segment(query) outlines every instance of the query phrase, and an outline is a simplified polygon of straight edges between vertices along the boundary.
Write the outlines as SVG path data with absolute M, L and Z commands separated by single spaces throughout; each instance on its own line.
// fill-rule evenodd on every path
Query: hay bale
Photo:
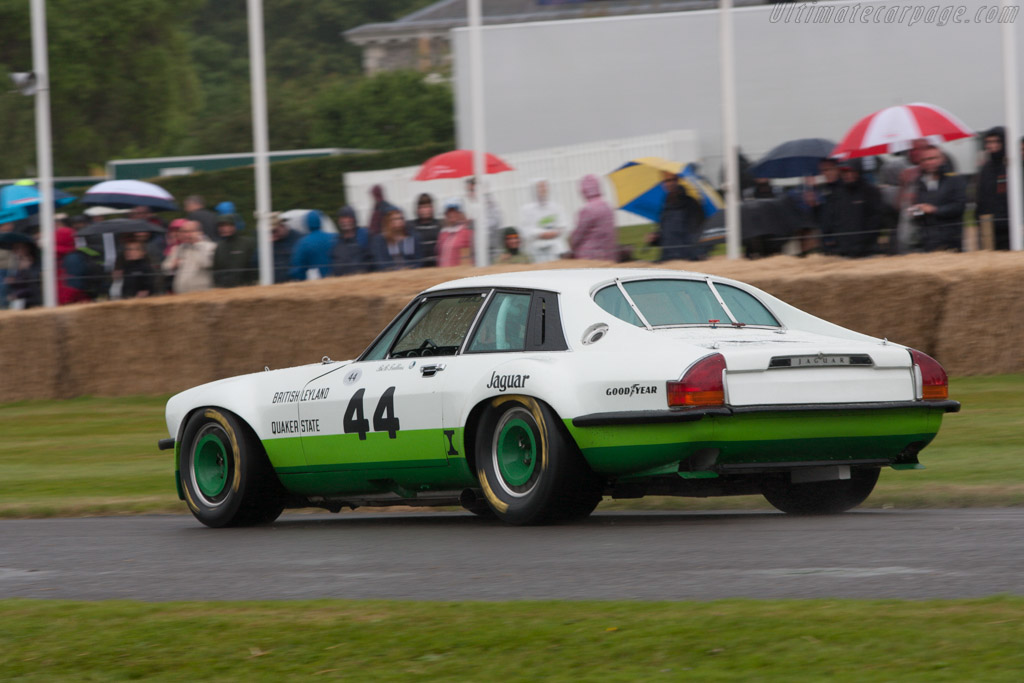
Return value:
M 112 396 L 169 393 L 226 376 L 318 361 L 324 354 L 336 359 L 355 358 L 417 292 L 448 280 L 487 273 L 558 268 L 606 267 L 613 264 L 570 260 L 554 264 L 413 270 L 336 278 L 264 288 L 252 287 L 121 302 L 66 307 L 53 311 L 0 312 L 0 378 L 3 400 L 67 397 L 88 394 Z M 968 254 L 931 254 L 852 260 L 818 256 L 803 258 L 782 256 L 753 261 L 714 259 L 702 262 L 632 263 L 624 267 L 694 270 L 746 281 L 835 324 L 914 347 L 936 356 L 955 375 L 1024 372 L 1024 351 L 1018 341 L 1024 331 L 1024 301 L 1015 295 L 1024 265 L 1024 254 L 981 252 Z
M 172 393 L 215 378 L 210 332 L 217 319 L 218 307 L 198 298 L 178 296 L 70 307 L 71 321 L 67 329 L 70 386 L 74 387 L 77 395 L 121 396 L 128 395 Z
M 960 279 L 951 286 L 943 316 L 939 326 L 937 357 L 951 375 L 980 375 L 1024 372 L 1024 297 L 1020 296 L 1024 262 L 1005 259 L 1001 263 L 993 262 L 985 269 Z
M 275 368 L 317 362 L 325 355 L 337 360 L 353 358 L 360 354 L 409 299 L 406 294 L 376 295 L 371 287 L 359 286 L 358 280 L 345 278 L 328 280 L 313 286 L 263 289 L 219 303 L 220 319 L 212 331 L 214 362 L 220 377 L 261 370 L 265 366 Z M 414 293 L 420 289 L 416 281 L 412 286 Z
M 916 348 L 930 354 L 934 353 L 938 342 L 938 326 L 943 314 L 945 298 L 950 284 L 945 278 L 931 274 L 905 273 L 880 273 L 868 279 L 856 273 L 842 272 L 829 275 L 818 274 L 762 281 L 759 277 L 754 284 L 792 305 L 828 321 L 859 332 Z
M 63 348 L 61 330 L 65 317 L 57 312 L 35 309 L 27 311 L 0 311 L 0 402 L 54 398 L 63 394 L 62 378 L 63 370 L 67 365 L 67 358 Z

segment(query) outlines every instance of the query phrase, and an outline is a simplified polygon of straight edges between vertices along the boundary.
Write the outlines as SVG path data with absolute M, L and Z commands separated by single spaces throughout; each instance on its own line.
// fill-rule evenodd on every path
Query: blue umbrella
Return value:
M 0 223 L 26 218 L 30 215 L 38 212 L 40 200 L 40 192 L 35 184 L 20 183 L 0 188 Z M 76 200 L 73 195 L 54 189 L 54 206 L 63 206 Z
M 835 147 L 835 143 L 829 140 L 820 138 L 807 138 L 786 142 L 769 151 L 760 161 L 748 170 L 756 178 L 789 178 L 818 175 L 819 171 L 819 163 L 830 156 Z
M 22 209 L 0 209 L 0 225 L 7 223 L 16 221 L 26 217 L 25 211 Z

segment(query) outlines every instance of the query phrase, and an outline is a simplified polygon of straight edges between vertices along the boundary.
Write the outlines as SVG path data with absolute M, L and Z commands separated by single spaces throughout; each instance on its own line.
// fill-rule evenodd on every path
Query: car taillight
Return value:
M 723 374 L 726 367 L 725 358 L 718 352 L 702 359 L 689 368 L 680 381 L 668 381 L 666 393 L 669 407 L 719 406 L 724 405 L 724 395 Z
M 928 355 L 913 349 L 909 349 L 921 385 L 920 398 L 925 400 L 948 399 L 948 377 L 942 366 L 934 359 Z

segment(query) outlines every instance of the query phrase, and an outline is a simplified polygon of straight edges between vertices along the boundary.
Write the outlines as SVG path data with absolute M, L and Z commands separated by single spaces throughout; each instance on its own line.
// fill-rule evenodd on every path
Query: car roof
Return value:
M 632 268 L 578 268 L 522 271 L 475 276 L 449 281 L 430 288 L 426 292 L 466 288 L 504 287 L 538 289 L 559 292 L 575 292 L 586 291 L 595 285 L 619 278 L 623 279 L 654 278 L 689 279 L 711 277 L 718 281 L 727 279 L 697 272 L 662 269 Z

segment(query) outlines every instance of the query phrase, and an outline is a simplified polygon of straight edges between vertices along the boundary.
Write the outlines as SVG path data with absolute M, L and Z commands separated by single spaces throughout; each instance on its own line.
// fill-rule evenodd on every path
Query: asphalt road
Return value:
M 187 515 L 0 521 L 0 597 L 171 600 L 366 598 L 461 600 L 586 599 L 699 600 L 735 597 L 768 598 L 949 598 L 1024 593 L 1024 509 L 912 510 L 857 511 L 833 517 L 802 518 L 773 513 L 668 513 L 600 512 L 578 525 L 514 529 L 464 513 L 344 513 L 334 516 L 287 515 L 270 528 L 209 530 Z

